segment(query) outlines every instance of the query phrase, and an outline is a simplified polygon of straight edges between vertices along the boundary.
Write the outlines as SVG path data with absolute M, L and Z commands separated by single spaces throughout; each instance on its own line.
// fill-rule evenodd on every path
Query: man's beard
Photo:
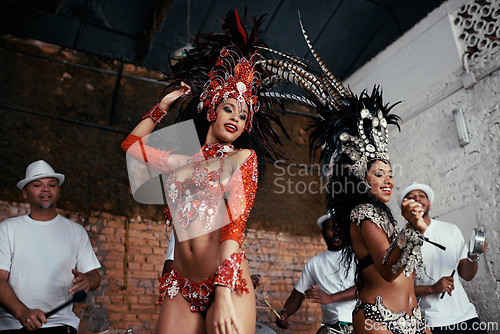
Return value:
M 333 251 L 339 251 L 343 249 L 344 248 L 343 243 L 342 241 L 336 238 L 334 238 L 327 243 L 328 249 L 328 250 Z
M 339 251 L 343 249 L 344 247 L 341 245 L 336 246 L 334 245 L 330 245 L 328 248 L 328 250 L 333 251 Z
M 40 206 L 39 207 L 42 209 L 49 209 L 53 207 L 53 203 L 42 203 L 38 205 Z

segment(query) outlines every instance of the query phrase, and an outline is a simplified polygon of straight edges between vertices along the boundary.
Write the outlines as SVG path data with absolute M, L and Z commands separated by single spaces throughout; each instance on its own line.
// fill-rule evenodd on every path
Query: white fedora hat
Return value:
M 65 177 L 63 174 L 55 173 L 52 167 L 48 163 L 43 160 L 39 160 L 32 163 L 27 167 L 26 171 L 25 178 L 17 183 L 17 187 L 22 190 L 25 185 L 35 180 L 43 178 L 56 178 L 60 186 L 64 181 Z
M 431 205 L 434 200 L 435 196 L 433 190 L 427 185 L 420 183 L 418 183 L 414 181 L 409 185 L 399 194 L 398 199 L 398 204 L 400 207 L 403 200 L 407 194 L 414 190 L 421 190 L 426 193 L 427 197 L 431 203 Z
M 330 219 L 335 211 L 333 208 L 332 210 L 330 210 L 324 215 L 323 215 L 317 219 L 317 224 L 321 230 L 323 228 L 323 224 L 326 220 Z

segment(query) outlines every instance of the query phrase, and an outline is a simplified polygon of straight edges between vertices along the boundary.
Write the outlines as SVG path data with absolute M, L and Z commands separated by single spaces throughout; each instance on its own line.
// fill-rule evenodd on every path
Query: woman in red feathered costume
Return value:
M 156 329 L 156 333 L 255 333 L 255 294 L 251 282 L 248 263 L 241 249 L 246 222 L 253 204 L 258 182 L 258 156 L 272 161 L 279 156 L 273 146 L 279 139 L 271 124 L 273 122 L 281 126 L 279 119 L 271 110 L 271 103 L 278 102 L 258 95 L 269 89 L 263 82 L 269 75 L 258 63 L 266 58 L 259 46 L 264 45 L 257 37 L 257 30 L 263 19 L 254 20 L 254 28 L 249 37 L 236 12 L 229 11 L 223 26 L 224 33 L 198 36 L 195 40 L 197 46 L 187 53 L 187 57 L 171 65 L 172 72 L 164 78 L 172 83 L 166 89 L 171 91 L 146 114 L 121 146 L 128 154 L 162 174 L 168 206 L 165 210 L 167 224 L 173 223 L 176 243 L 173 266 L 160 280 L 160 301 L 162 305 Z M 193 157 L 168 148 L 161 149 L 148 146 L 147 137 L 176 104 L 182 110 L 177 121 L 194 118 L 200 140 L 203 146 Z

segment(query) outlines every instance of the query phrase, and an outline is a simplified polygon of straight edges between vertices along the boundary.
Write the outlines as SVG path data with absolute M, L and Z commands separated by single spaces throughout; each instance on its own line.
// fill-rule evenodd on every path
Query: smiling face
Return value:
M 340 230 L 337 224 L 334 224 L 331 218 L 325 221 L 322 226 L 322 235 L 329 251 L 338 251 L 343 248 L 340 234 Z
M 424 213 L 423 217 L 424 217 L 428 216 L 431 205 L 426 193 L 421 190 L 417 189 L 408 193 L 405 197 L 405 198 L 410 199 L 412 199 L 421 204 L 424 211 Z
M 60 187 L 56 178 L 43 178 L 36 180 L 29 183 L 22 189 L 23 196 L 27 201 L 32 209 L 38 209 L 46 210 L 54 208 L 60 196 Z
M 248 107 L 245 103 L 240 111 L 236 98 L 229 98 L 225 101 L 222 101 L 218 104 L 216 109 L 217 119 L 211 125 L 207 137 L 207 143 L 231 144 L 234 141 L 242 134 L 245 128 L 248 117 Z
M 394 187 L 394 182 L 392 174 L 392 169 L 390 164 L 384 162 L 379 160 L 375 160 L 372 164 L 369 170 L 368 170 L 366 179 L 371 188 L 368 193 L 368 195 L 384 203 L 389 202 L 393 187 Z

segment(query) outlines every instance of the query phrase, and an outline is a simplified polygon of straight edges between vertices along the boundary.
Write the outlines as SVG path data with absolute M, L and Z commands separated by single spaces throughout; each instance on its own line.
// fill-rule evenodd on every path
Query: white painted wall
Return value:
M 390 102 L 402 101 L 406 102 L 399 108 L 399 114 L 406 119 L 410 118 L 418 109 L 425 108 L 429 101 L 441 98 L 458 89 L 462 87 L 461 81 L 453 80 L 464 71 L 450 20 L 449 14 L 468 1 L 465 0 L 456 0 L 447 2 L 431 13 L 403 36 L 344 81 L 356 94 L 367 88 L 369 91 L 375 83 L 383 88 L 385 101 Z M 446 87 L 437 88 L 438 92 L 432 92 L 433 87 L 439 87 L 446 83 Z M 427 95 L 437 95 L 436 97 Z

